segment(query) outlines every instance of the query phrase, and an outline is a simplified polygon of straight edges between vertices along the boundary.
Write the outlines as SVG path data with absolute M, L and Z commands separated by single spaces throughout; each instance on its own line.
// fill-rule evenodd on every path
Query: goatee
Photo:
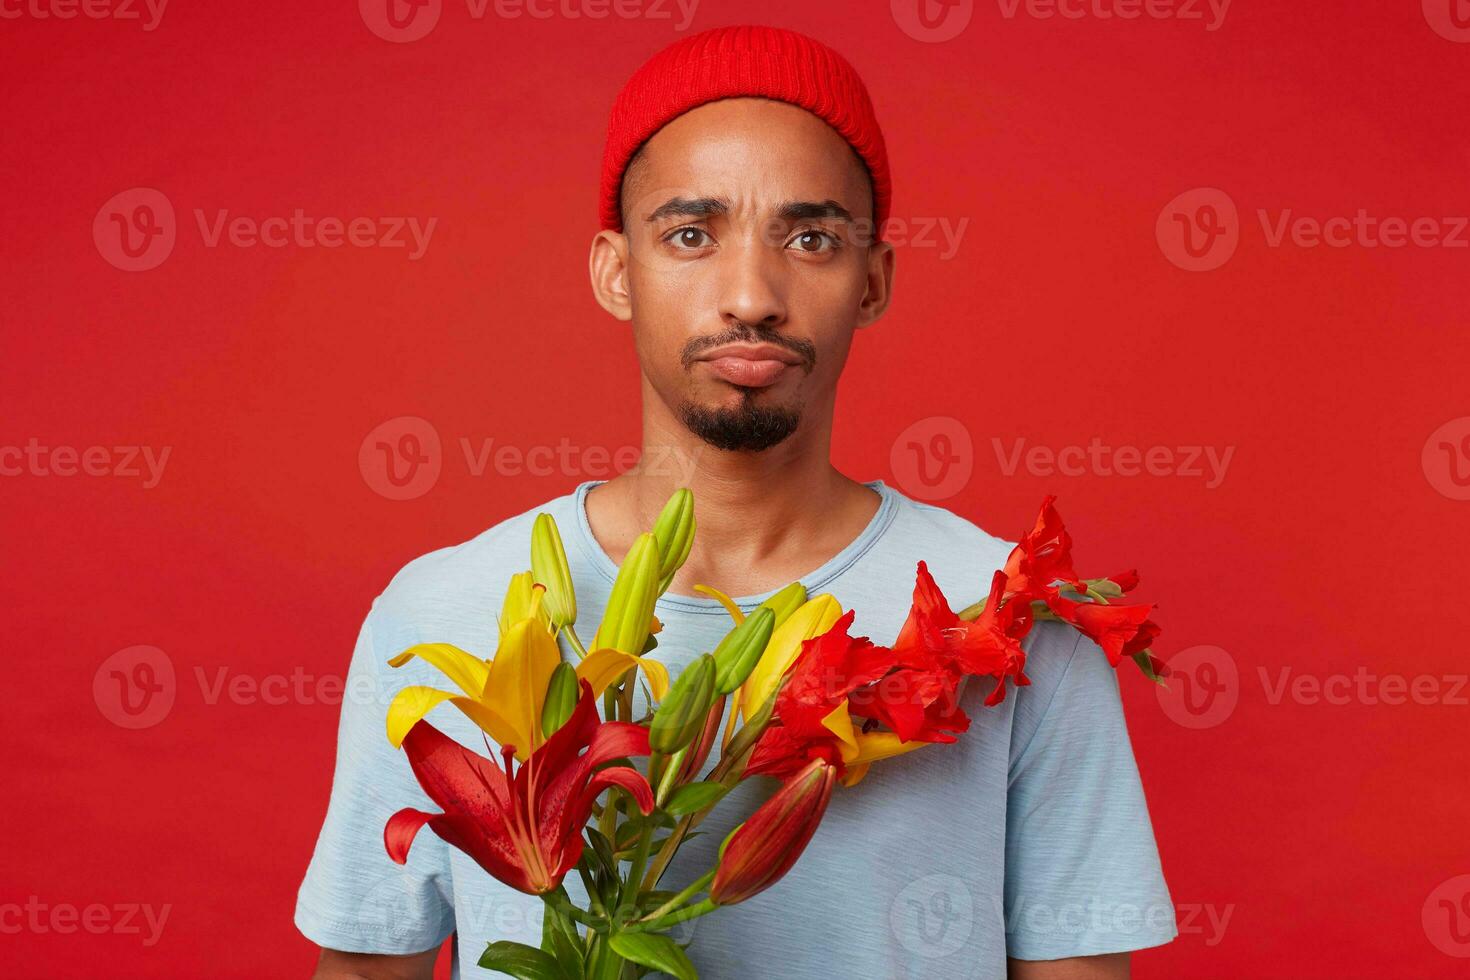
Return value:
M 755 405 L 747 396 L 738 407 L 714 409 L 688 403 L 681 406 L 679 413 L 684 425 L 706 443 L 720 450 L 758 452 L 769 448 L 783 441 L 797 429 L 801 418 L 799 410 Z

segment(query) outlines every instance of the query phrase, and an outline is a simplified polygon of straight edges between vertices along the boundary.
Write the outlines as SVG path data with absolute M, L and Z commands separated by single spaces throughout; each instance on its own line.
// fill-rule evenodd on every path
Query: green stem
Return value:
M 708 886 L 716 874 L 716 869 L 712 869 L 696 880 L 662 906 L 643 917 L 643 921 L 655 921 L 687 902 L 694 895 Z
M 625 928 L 624 932 L 657 932 L 684 921 L 702 916 L 714 911 L 719 907 L 711 900 L 707 898 L 696 904 L 685 907 L 655 920 L 647 922 L 639 921 Z
M 573 626 L 570 624 L 563 628 L 563 632 L 567 637 L 569 642 L 580 659 L 585 659 L 588 654 L 587 649 L 577 634 Z

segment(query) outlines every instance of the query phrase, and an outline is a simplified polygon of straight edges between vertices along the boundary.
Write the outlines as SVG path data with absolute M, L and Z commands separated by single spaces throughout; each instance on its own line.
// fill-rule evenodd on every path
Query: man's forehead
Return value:
M 820 118 L 798 106 L 773 100 L 745 97 L 706 103 L 672 120 L 643 145 L 625 175 L 625 204 L 638 204 L 630 210 L 642 217 L 672 199 L 722 201 L 728 205 L 757 201 L 774 209 L 788 202 L 829 203 L 832 216 L 841 217 L 843 211 L 858 213 L 867 196 L 867 178 L 863 163 L 845 139 Z

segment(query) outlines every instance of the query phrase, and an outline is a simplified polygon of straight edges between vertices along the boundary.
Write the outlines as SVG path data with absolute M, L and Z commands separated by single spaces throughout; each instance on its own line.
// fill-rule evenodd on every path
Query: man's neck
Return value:
M 871 489 L 839 472 L 830 461 L 830 417 L 803 420 L 797 431 L 777 445 L 760 452 L 725 452 L 706 444 L 665 411 L 644 411 L 643 454 L 637 466 L 588 492 L 587 513 L 595 539 L 619 563 L 638 534 L 652 527 L 662 506 L 676 489 L 686 485 L 694 495 L 697 530 L 692 552 L 668 591 L 691 596 L 697 583 L 714 586 L 733 596 L 754 595 L 780 587 L 820 567 L 860 535 L 876 513 L 880 499 Z

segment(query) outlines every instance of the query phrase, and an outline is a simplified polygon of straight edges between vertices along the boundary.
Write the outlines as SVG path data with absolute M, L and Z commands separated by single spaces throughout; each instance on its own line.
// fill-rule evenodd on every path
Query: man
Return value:
M 611 481 L 590 481 L 465 543 L 411 561 L 372 605 L 350 671 L 380 697 L 343 705 L 332 802 L 297 904 L 297 927 L 323 948 L 317 977 L 429 978 L 437 947 L 455 933 L 457 975 L 473 976 L 486 943 L 504 938 L 539 944 L 541 902 L 499 884 L 433 834 L 420 834 L 403 869 L 386 858 L 381 830 L 395 809 L 427 805 L 406 761 L 384 738 L 384 706 L 403 685 L 437 682 L 430 667 L 386 668 L 388 658 L 417 642 L 450 642 L 488 658 L 497 644 L 496 616 L 509 575 L 528 566 L 531 520 L 546 510 L 561 526 L 582 610 L 604 609 L 618 562 L 679 484 L 693 489 L 698 526 L 693 552 L 656 608 L 668 641 L 654 652 L 674 673 L 728 630 L 726 611 L 692 587 L 706 582 L 731 593 L 745 610 L 794 579 L 857 610 L 854 632 L 891 642 L 908 611 L 917 560 L 924 559 L 956 608 L 980 598 L 1011 546 L 946 510 L 913 501 L 881 481 L 857 482 L 834 469 L 829 454 L 837 386 L 855 331 L 877 322 L 890 304 L 895 251 L 874 235 L 889 211 L 890 182 L 884 142 L 863 83 L 840 55 L 801 35 L 762 27 L 729 27 L 690 37 L 661 52 L 632 77 L 612 112 L 602 180 L 602 229 L 592 241 L 589 272 L 599 304 L 630 327 L 642 371 L 642 463 Z M 860 786 L 835 793 L 823 824 L 791 875 L 754 900 L 690 924 L 691 952 L 704 978 L 1016 978 L 1056 980 L 1127 977 L 1128 951 L 1167 942 L 1176 932 L 1112 670 L 1096 645 L 1059 624 L 1039 624 L 1027 640 L 1030 686 L 1014 690 L 999 707 L 982 707 L 977 686 L 961 702 L 975 722 L 956 744 L 923 750 L 875 768 Z M 680 853 L 666 880 L 678 888 L 712 863 L 719 840 L 770 791 L 769 780 L 749 779 Z M 433 720 L 453 737 L 484 751 L 477 729 L 447 709 Z

